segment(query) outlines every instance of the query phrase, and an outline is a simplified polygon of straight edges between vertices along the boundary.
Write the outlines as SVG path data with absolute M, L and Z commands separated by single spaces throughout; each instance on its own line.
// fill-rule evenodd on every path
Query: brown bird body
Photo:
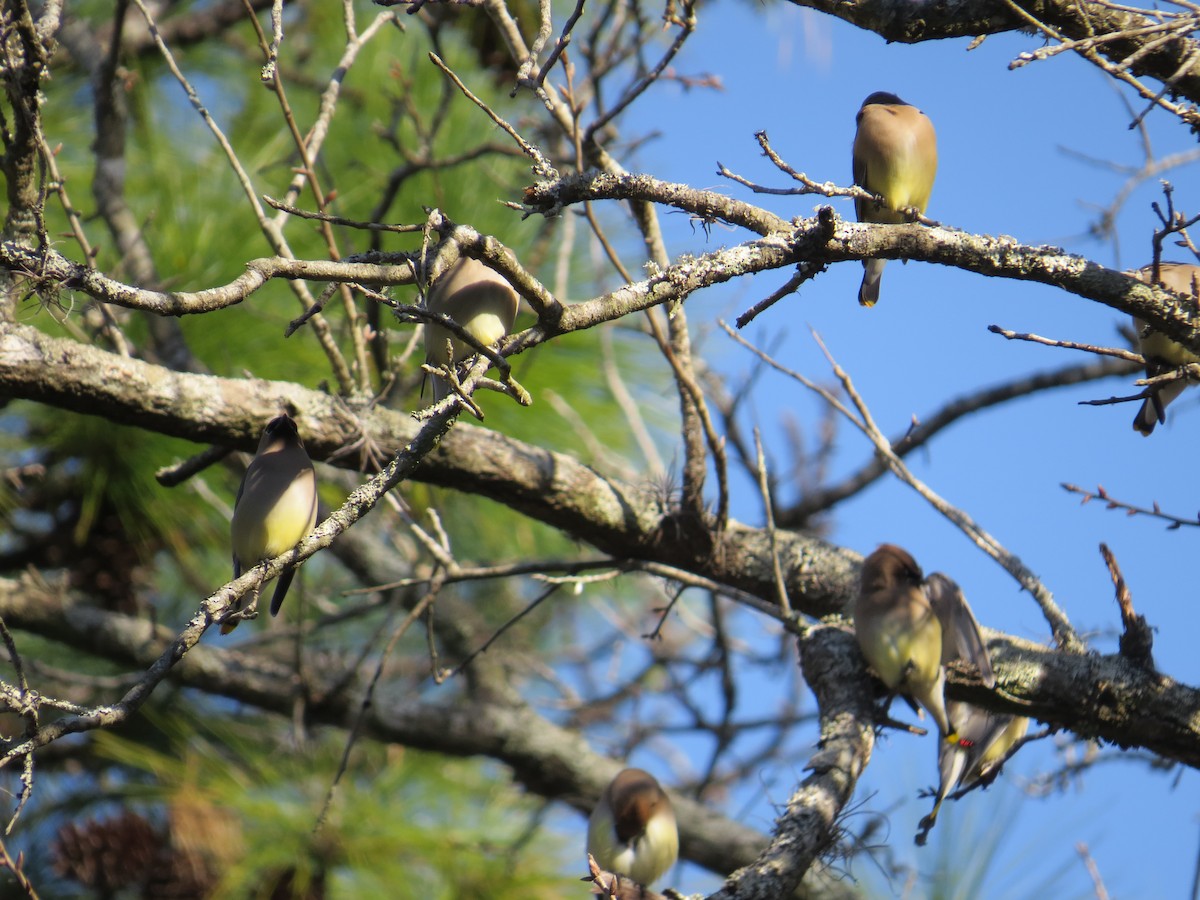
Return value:
M 856 216 L 860 222 L 898 224 L 906 222 L 905 209 L 914 208 L 923 213 L 927 206 L 937 169 L 936 135 L 931 122 L 921 111 L 891 93 L 875 92 L 865 99 L 857 115 L 857 128 L 852 150 L 853 176 L 857 185 L 882 198 L 883 202 L 855 199 Z M 884 260 L 864 260 L 864 276 L 859 292 L 859 303 L 869 307 L 877 303 Z
M 268 423 L 261 437 L 256 455 L 248 467 L 239 490 L 231 523 L 231 538 L 234 578 L 239 577 L 244 570 L 284 553 L 295 546 L 316 525 L 317 499 L 314 467 L 305 450 L 295 422 L 288 415 L 281 415 Z M 296 571 L 293 567 L 280 576 L 272 599 L 271 614 L 276 616 Z M 227 633 L 237 626 L 239 607 L 221 627 L 222 633 Z
M 482 345 L 491 347 L 512 330 L 518 308 L 519 297 L 508 282 L 499 274 L 479 261 L 463 256 L 438 278 L 426 296 L 426 308 L 432 312 L 448 315 Z M 477 351 L 443 326 L 427 323 L 424 332 L 426 362 L 433 366 L 457 364 Z M 433 376 L 433 399 L 438 402 L 451 392 L 443 378 Z M 452 352 L 447 352 L 448 342 Z
M 923 573 L 911 555 L 895 545 L 882 544 L 863 563 L 860 591 L 854 610 L 856 636 L 864 656 L 889 690 L 910 696 L 930 713 L 942 734 L 949 739 L 953 734 L 944 702 L 944 673 L 941 663 L 942 633 L 941 625 L 923 589 Z
M 603 870 L 626 876 L 643 886 L 649 886 L 674 864 L 678 855 L 678 832 L 674 812 L 669 798 L 653 776 L 641 769 L 629 768 L 623 770 L 609 783 L 589 819 L 588 836 L 588 851 Z
M 1200 357 L 1158 332 L 1148 329 L 1145 323 L 1135 317 L 1133 321 L 1138 337 L 1139 349 L 1145 360 L 1146 377 L 1151 378 L 1164 374 L 1187 364 L 1200 363 Z M 1165 409 L 1189 384 L 1188 379 L 1178 379 L 1152 387 L 1133 422 L 1133 428 L 1145 436 L 1150 436 L 1157 424 L 1165 422 Z M 1162 285 L 1175 292 L 1196 298 L 1200 295 L 1200 267 L 1188 264 L 1163 262 L 1159 267 L 1159 276 Z M 1150 284 L 1153 277 L 1153 266 L 1148 266 L 1136 272 L 1129 273 Z

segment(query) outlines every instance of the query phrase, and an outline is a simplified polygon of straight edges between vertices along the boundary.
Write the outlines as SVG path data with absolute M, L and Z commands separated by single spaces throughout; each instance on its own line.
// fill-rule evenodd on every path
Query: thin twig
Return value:
M 797 288 L 817 272 L 807 273 L 806 270 L 811 264 L 806 263 L 801 265 L 793 275 L 778 289 L 762 300 L 758 301 L 748 310 L 737 317 L 734 325 L 739 329 L 744 328 L 760 314 L 785 297 L 795 292 Z M 812 267 L 819 271 L 824 269 L 823 265 Z
M 315 836 L 320 834 L 326 822 L 338 786 L 349 765 L 350 754 L 357 741 L 372 703 L 375 691 L 382 678 L 385 666 L 397 642 L 432 603 L 437 594 L 436 590 L 431 590 L 424 595 L 394 632 L 380 655 L 372 675 L 368 683 L 356 716 L 348 732 L 342 756 L 312 830 Z M 384 631 L 391 623 L 390 615 L 379 631 Z
M 17 678 L 19 691 L 19 706 L 17 710 L 26 722 L 25 735 L 35 735 L 39 728 L 39 708 L 40 698 L 35 694 L 30 693 L 21 657 L 17 649 L 15 641 L 6 624 L 0 618 L 0 634 Z M 5 834 L 11 834 L 25 806 L 32 795 L 34 784 L 34 757 L 32 753 L 24 757 L 21 778 L 21 789 L 17 804 L 5 828 Z M 6 865 L 11 862 L 4 850 L 4 861 Z M 14 874 L 21 878 L 14 869 Z M 1 842 L 0 849 L 4 849 Z
M 329 192 L 322 186 L 314 158 L 318 144 L 311 145 L 301 133 L 276 64 L 279 44 L 282 39 L 282 21 L 275 17 L 274 13 L 282 14 L 282 0 L 277 0 L 273 11 L 273 37 L 269 42 L 255 15 L 251 14 L 249 18 L 256 32 L 265 60 L 262 79 L 264 84 L 274 92 L 283 119 L 300 159 L 297 176 L 306 179 L 319 211 L 324 211 L 329 200 L 336 192 Z M 358 385 L 360 392 L 367 393 L 371 388 L 370 370 L 367 364 L 367 348 L 363 329 L 359 325 L 359 314 L 351 288 L 343 282 L 334 289 L 341 295 L 346 316 L 346 331 L 350 334 L 359 381 Z M 339 260 L 342 256 L 330 222 L 321 220 L 320 230 L 330 260 Z M 383 12 L 376 17 L 375 28 L 394 18 L 393 12 Z M 349 23 L 353 29 L 353 18 L 350 12 Z M 351 32 L 351 46 L 356 45 Z
M 660 77 L 694 31 L 696 26 L 695 7 L 696 0 L 682 0 L 683 17 L 672 20 L 680 29 L 675 38 L 654 66 L 645 71 L 633 84 L 629 85 L 621 97 L 586 129 L 584 143 L 590 145 L 595 142 L 595 135 L 626 109 Z
M 1084 351 L 1089 353 L 1117 358 L 1143 365 L 1145 361 L 1141 354 L 1127 349 L 1119 348 L 1112 348 L 1095 345 L 1049 338 L 1030 333 L 1022 333 L 1002 328 L 1003 327 L 993 324 L 988 326 L 988 331 L 1001 336 L 1009 340 L 1018 340 L 1036 343 L 1048 346 Z
M 482 100 L 467 88 L 460 78 L 448 67 L 436 53 L 430 52 L 429 58 L 455 85 L 470 101 L 474 103 L 499 127 L 507 133 L 510 137 L 533 162 L 534 173 L 538 178 L 553 179 L 559 177 L 557 172 L 546 155 L 523 138 L 514 127 L 496 113 Z
M 320 211 L 307 210 L 264 195 L 263 199 L 268 205 L 277 210 L 299 218 L 310 219 L 361 230 L 403 234 L 419 233 L 426 227 L 424 223 L 401 225 L 392 225 L 376 222 L 356 220 Z
M 548 588 L 535 598 L 519 612 L 504 623 L 487 639 L 481 647 L 471 653 L 449 674 L 453 676 L 462 674 L 477 657 L 485 652 L 505 633 L 538 607 L 543 602 L 559 590 L 563 586 L 560 584 L 550 584 Z
M 191 104 L 221 148 L 255 214 L 256 219 L 277 254 L 289 259 L 294 259 L 280 228 L 270 221 L 258 199 L 258 195 L 249 176 L 232 146 L 222 130 L 201 101 L 198 93 L 179 67 L 173 54 L 163 40 L 152 15 L 143 0 L 132 0 L 143 14 L 156 46 L 172 74 L 184 90 Z M 355 392 L 354 378 L 324 319 L 318 316 L 314 318 L 314 332 L 330 364 L 341 391 L 347 396 Z M 291 280 L 288 284 L 306 309 L 313 302 L 305 285 L 297 280 Z
M 1085 504 L 1095 499 L 1104 501 L 1107 509 L 1117 509 L 1124 510 L 1128 516 L 1145 515 L 1166 521 L 1168 530 L 1176 530 L 1184 526 L 1195 527 L 1200 527 L 1200 514 L 1190 519 L 1177 516 L 1163 512 L 1156 500 L 1151 508 L 1139 507 L 1110 497 L 1101 485 L 1093 492 L 1069 483 L 1060 484 L 1066 491 L 1082 496 L 1081 504 Z
M 1118 64 L 1108 61 L 1096 51 L 1088 39 L 1073 41 L 1051 26 L 1043 22 L 1012 0 L 1002 0 L 1007 9 L 1034 29 L 1057 44 L 1036 51 L 1020 53 L 1008 66 L 1011 70 L 1045 58 L 1057 52 L 1057 45 L 1065 45 L 1115 79 L 1132 87 L 1140 96 L 1151 104 L 1161 107 L 1191 126 L 1200 125 L 1200 113 L 1192 104 L 1179 104 L 1168 101 L 1163 97 L 1167 86 L 1157 91 L 1148 87 Z M 1136 127 L 1139 120 L 1135 120 L 1130 127 Z
M 601 329 L 600 334 L 600 345 L 605 379 L 613 396 L 624 414 L 633 436 L 651 472 L 665 472 L 666 468 L 642 415 L 640 407 L 629 392 L 617 361 L 614 346 L 612 329 Z
M 776 531 L 772 500 L 767 473 L 765 457 L 759 429 L 754 427 L 753 432 L 756 450 L 757 479 L 764 508 L 772 562 L 772 568 L 779 604 L 785 615 L 790 615 L 792 610 L 785 583 L 777 548 Z
M 577 0 L 576 6 L 570 14 L 565 22 L 559 38 L 551 52 L 543 64 L 534 80 L 537 87 L 542 86 L 549 72 L 570 43 L 572 30 L 582 16 L 585 0 Z
M 1051 593 L 1017 556 L 1009 551 L 966 513 L 946 501 L 914 475 L 892 449 L 890 443 L 875 423 L 866 404 L 858 393 L 849 376 L 837 363 L 818 334 L 813 330 L 813 336 L 861 417 L 861 421 L 852 417 L 851 421 L 865 433 L 892 471 L 956 526 L 977 546 L 1002 566 L 1024 589 L 1028 590 L 1042 610 L 1060 649 L 1083 653 L 1084 646 L 1066 616 L 1054 601 Z M 818 387 L 818 391 L 825 397 L 829 393 Z
M 1131 374 L 1134 369 L 1123 367 L 1134 365 L 1115 361 L 1100 361 L 1034 374 L 1028 377 L 981 389 L 973 394 L 954 399 L 928 416 L 917 418 L 892 444 L 893 451 L 902 459 L 930 441 L 939 433 L 971 413 L 1043 390 L 1083 383 L 1110 376 Z M 777 511 L 777 517 L 787 527 L 796 527 L 815 515 L 860 492 L 888 471 L 886 461 L 874 454 L 859 470 L 830 486 L 810 489 L 795 506 Z M 762 362 L 789 378 L 804 383 L 804 376 L 781 364 L 768 353 L 755 346 L 722 320 L 720 325 L 730 337 L 758 357 Z M 837 413 L 846 414 L 846 408 L 840 404 L 830 407 Z
M 39 900 L 39 895 L 23 870 L 24 857 L 23 853 L 18 853 L 17 860 L 13 860 L 3 840 L 0 838 L 0 866 L 10 872 L 20 888 L 30 900 Z
M 1079 841 L 1076 845 L 1076 850 L 1083 862 L 1092 882 L 1096 900 L 1109 900 L 1109 896 L 1098 868 L 1085 843 Z
M 1100 551 L 1109 571 L 1122 619 L 1122 633 L 1119 640 L 1119 653 L 1134 664 L 1148 671 L 1154 671 L 1154 663 L 1152 655 L 1153 634 L 1144 617 L 1135 612 L 1131 595 L 1114 554 L 1106 544 L 1100 543 Z
M 969 515 L 950 504 L 912 474 L 875 423 L 866 405 L 858 394 L 848 375 L 837 363 L 814 330 L 813 336 L 857 410 L 857 416 L 834 394 L 799 373 L 792 372 L 791 376 L 835 408 L 872 441 L 879 456 L 897 477 L 915 490 L 941 513 L 967 535 L 969 539 L 995 560 L 1025 589 L 1029 591 L 1043 612 L 1061 649 L 1082 652 L 1084 647 L 1064 613 L 1054 603 L 1052 594 L 1023 563 L 973 520 Z M 729 326 L 724 325 L 726 332 L 745 343 Z
M 155 473 L 155 479 L 162 487 L 175 487 L 228 456 L 232 452 L 232 448 L 213 445 L 200 453 L 180 462 L 158 469 Z

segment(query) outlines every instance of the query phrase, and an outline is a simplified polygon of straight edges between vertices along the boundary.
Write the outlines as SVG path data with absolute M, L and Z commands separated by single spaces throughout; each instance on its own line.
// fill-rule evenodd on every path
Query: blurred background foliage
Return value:
M 492 762 L 443 758 L 359 742 L 319 835 L 315 823 L 347 744 L 345 732 L 306 729 L 226 701 L 166 687 L 132 726 L 81 737 L 42 758 L 37 790 L 10 845 L 45 896 L 556 898 L 577 882 L 553 874 L 582 854 L 543 828 L 544 804 L 522 796 Z M 175 627 L 193 613 L 200 598 L 229 578 L 228 519 L 245 461 L 235 455 L 174 490 L 158 486 L 154 471 L 201 450 L 188 442 L 30 403 L 12 402 L 5 407 L 0 449 L 4 468 L 27 476 L 0 484 L 0 572 L 56 571 L 98 604 Z M 426 60 L 432 47 L 456 70 L 472 73 L 471 88 L 503 116 L 519 116 L 483 11 L 444 7 L 422 16 L 401 16 L 401 27 L 366 44 L 346 76 L 317 169 L 332 212 L 354 220 L 419 224 L 428 206 L 503 240 L 536 273 L 571 297 L 593 289 L 580 229 L 534 219 L 521 222 L 499 202 L 517 197 L 530 179 L 528 160 Z M 246 259 L 274 255 L 228 162 L 155 49 L 143 41 L 119 60 L 127 114 L 124 194 L 162 278 L 156 289 L 195 290 L 237 278 Z M 590 457 L 622 460 L 631 448 L 626 428 L 582 430 L 579 423 L 620 415 L 598 369 L 615 356 L 646 390 L 657 376 L 637 361 L 646 340 L 622 328 L 602 346 L 594 332 L 561 340 L 554 354 L 522 356 L 515 374 L 539 396 L 570 385 L 571 405 L 542 402 L 526 411 L 495 394 L 483 398 L 490 428 Z M 245 21 L 206 41 L 172 46 L 179 64 L 230 141 L 257 194 L 282 198 L 300 162 L 274 93 L 258 82 L 262 51 Z M 271 282 L 242 305 L 177 322 L 195 362 L 214 375 L 289 381 L 316 388 L 329 380 L 327 360 L 308 331 L 282 341 L 284 326 L 302 310 L 285 283 Z M 90 226 L 97 266 L 114 277 L 130 277 L 116 246 L 94 217 L 94 86 L 83 64 L 64 47 L 45 91 L 45 128 L 72 203 Z M 573 544 L 557 532 L 486 500 L 412 484 L 403 491 L 415 519 L 434 506 L 460 560 L 492 561 L 572 555 Z M 341 56 L 342 11 L 336 3 L 304 2 L 285 7 L 286 52 L 279 69 L 298 128 L 306 130 Z M 338 607 L 343 590 L 362 585 L 324 553 L 301 570 L 282 617 L 290 622 Z M 120 682 L 114 665 L 24 634 L 19 643 L 38 672 L 81 691 L 80 673 L 92 673 L 96 690 Z M 448 588 L 496 628 L 541 588 L 494 579 Z M 20 319 L 52 334 L 79 338 L 87 299 L 65 292 L 53 302 L 31 295 L 20 307 Z M 551 645 L 570 626 L 561 604 L 547 603 L 508 634 L 509 647 Z M 378 608 L 311 642 L 352 657 L 377 636 L 386 615 Z M 340 254 L 419 248 L 421 237 L 336 228 Z M 421 405 L 420 359 L 413 355 L 398 372 L 370 372 L 373 387 L 399 376 L 386 401 L 406 410 Z M 295 257 L 320 259 L 329 252 L 314 222 L 292 219 L 285 233 Z M 71 14 L 95 37 L 111 31 L 112 3 L 72 3 Z M 342 473 L 319 470 L 324 505 L 336 506 L 354 484 Z M 412 638 L 413 664 L 395 663 L 412 689 L 426 680 L 424 639 Z M 399 353 L 414 331 L 384 309 L 380 319 L 392 352 Z M 381 507 L 372 539 L 389 547 L 402 517 Z M 71 238 L 61 205 L 49 202 L 46 228 L 60 243 Z M 130 315 L 121 325 L 134 347 L 150 342 L 146 319 Z M 159 9 L 160 25 L 205 9 L 199 0 Z M 328 318 L 340 347 L 352 359 L 350 340 L 334 299 Z M 156 849 L 137 863 L 118 850 L 140 842 Z M 262 621 L 243 626 L 231 640 L 260 641 Z M 617 600 L 642 590 L 612 581 L 603 594 Z M 395 289 L 396 301 L 416 303 L 414 289 Z M 132 6 L 126 16 L 131 33 L 143 27 Z M 409 542 L 400 548 L 410 562 L 421 554 Z M 490 77 L 477 69 L 480 57 L 491 60 Z M 314 207 L 307 188 L 298 205 Z

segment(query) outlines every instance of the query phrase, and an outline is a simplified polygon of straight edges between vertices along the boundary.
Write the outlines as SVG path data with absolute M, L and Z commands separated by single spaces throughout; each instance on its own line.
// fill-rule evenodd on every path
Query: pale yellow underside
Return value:
M 315 526 L 316 516 L 312 468 L 286 468 L 280 473 L 248 472 L 246 488 L 235 510 L 231 525 L 231 543 L 234 555 L 244 568 L 281 554 L 292 548 Z M 253 476 L 266 475 L 257 479 Z
M 662 876 L 675 862 L 678 856 L 678 831 L 673 814 L 661 812 L 650 819 L 644 834 L 628 845 L 618 841 L 610 812 L 606 805 L 601 804 L 593 812 L 588 827 L 588 850 L 604 870 L 627 876 L 643 886 L 648 886 Z

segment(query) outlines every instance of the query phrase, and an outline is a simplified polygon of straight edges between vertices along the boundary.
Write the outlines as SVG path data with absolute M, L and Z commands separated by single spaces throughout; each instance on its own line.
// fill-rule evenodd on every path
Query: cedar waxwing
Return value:
M 864 656 L 890 690 L 910 695 L 931 714 L 948 743 L 959 739 L 945 704 L 943 657 L 943 624 L 932 603 L 945 594 L 955 593 L 965 615 L 953 615 L 946 624 L 955 631 L 946 637 L 974 657 L 985 680 L 994 681 L 978 629 L 961 593 L 950 579 L 936 573 L 926 580 L 920 568 L 911 555 L 895 545 L 882 544 L 864 561 L 859 595 L 854 610 L 856 636 Z
M 286 414 L 272 419 L 265 428 L 255 456 L 247 469 L 237 496 L 231 526 L 234 578 L 239 577 L 244 570 L 289 551 L 315 527 L 317 512 L 317 498 L 314 468 L 301 440 L 295 421 Z M 271 604 L 271 616 L 277 614 L 295 573 L 294 568 L 284 572 L 279 578 Z M 230 633 L 238 623 L 239 607 L 221 627 L 222 633 Z
M 606 788 L 590 817 L 588 829 L 588 851 L 602 869 L 627 877 L 644 886 L 648 886 L 661 876 L 677 861 L 679 842 L 676 821 L 670 800 L 653 776 L 641 769 L 627 768 L 617 774 Z
M 967 704 L 951 702 L 947 705 L 959 726 L 960 741 L 954 745 L 942 741 L 939 751 L 939 784 L 933 810 L 920 820 L 916 844 L 925 845 L 928 831 L 933 828 L 943 800 L 955 790 L 965 789 L 990 776 L 1006 761 L 1012 749 L 1025 735 L 1030 724 L 1027 717 L 993 713 Z
M 869 200 L 855 199 L 856 214 L 859 222 L 901 224 L 908 221 L 902 211 L 912 206 L 923 214 L 928 202 L 937 168 L 936 134 L 930 120 L 919 110 L 889 92 L 875 92 L 865 99 L 857 115 L 857 128 L 853 146 L 853 176 L 855 184 L 883 198 L 883 205 Z M 880 281 L 885 261 L 880 259 L 863 260 L 865 271 L 859 294 L 859 304 L 870 307 L 878 301 Z
M 1135 317 L 1133 321 L 1138 338 L 1140 352 L 1145 359 L 1146 378 L 1164 374 L 1183 365 L 1200 362 L 1200 357 L 1158 332 L 1147 331 L 1146 324 Z M 1133 422 L 1133 428 L 1145 436 L 1151 435 L 1157 423 L 1165 423 L 1165 407 L 1180 395 L 1189 383 L 1185 378 L 1165 383 L 1151 389 L 1152 393 L 1145 400 Z M 1164 263 L 1159 266 L 1161 284 L 1170 290 L 1197 298 L 1200 293 L 1200 266 L 1181 263 Z M 1153 277 L 1153 266 L 1148 266 L 1136 272 L 1129 273 L 1149 283 Z
M 501 275 L 477 260 L 462 256 L 431 287 L 426 298 L 426 307 L 429 311 L 449 315 L 482 345 L 491 346 L 507 335 L 513 326 L 518 308 L 519 296 Z M 447 339 L 452 343 L 454 365 L 473 354 L 474 350 L 443 327 L 426 322 L 424 333 L 426 362 L 434 367 L 451 363 L 447 355 Z M 451 392 L 443 378 L 433 376 L 433 401 L 441 401 Z
M 957 727 L 959 738 L 955 743 L 942 742 L 939 747 L 939 784 L 933 809 L 921 821 L 916 843 L 923 845 L 928 832 L 934 825 L 943 800 L 954 790 L 967 787 L 988 776 L 1004 762 L 1010 749 L 1028 731 L 1028 718 L 990 712 L 963 702 L 948 701 L 947 713 Z M 978 667 L 982 682 L 989 687 L 995 686 L 995 676 L 976 621 L 958 585 L 942 574 L 936 572 L 926 580 L 926 594 L 943 628 L 942 665 L 958 660 L 966 660 Z

